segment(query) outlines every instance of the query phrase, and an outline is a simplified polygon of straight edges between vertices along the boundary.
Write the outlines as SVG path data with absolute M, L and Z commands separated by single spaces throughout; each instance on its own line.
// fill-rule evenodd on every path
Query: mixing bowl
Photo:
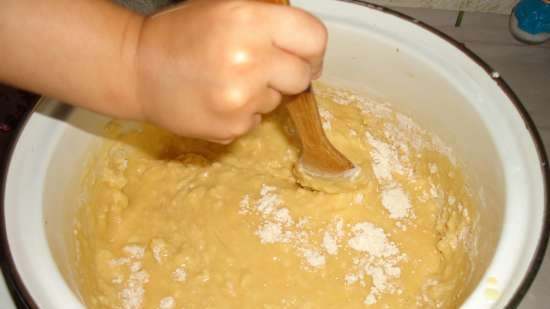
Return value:
M 320 17 L 328 25 L 330 40 L 323 80 L 332 85 L 346 87 L 392 103 L 395 109 L 410 115 L 427 129 L 437 134 L 450 145 L 465 166 L 480 202 L 479 236 L 475 266 L 461 308 L 514 308 L 525 294 L 541 262 L 548 237 L 548 167 L 543 146 L 531 120 L 518 100 L 499 75 L 463 46 L 417 20 L 384 8 L 357 1 L 312 0 L 296 0 L 292 3 Z M 102 128 L 108 119 L 80 109 L 69 107 L 52 99 L 43 98 L 26 121 L 15 144 L 3 179 L 2 248 L 6 262 L 3 268 L 4 273 L 18 295 L 28 307 L 48 309 L 76 309 L 84 307 L 73 279 L 73 244 L 71 240 L 71 218 L 74 212 L 74 195 L 86 156 L 92 148 L 103 140 Z

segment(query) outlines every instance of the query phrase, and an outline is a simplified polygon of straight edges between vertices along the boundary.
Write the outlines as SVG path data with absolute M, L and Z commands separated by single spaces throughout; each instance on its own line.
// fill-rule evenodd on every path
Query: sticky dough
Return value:
M 315 192 L 298 186 L 291 170 L 299 158 L 299 145 L 283 108 L 268 116 L 259 128 L 227 147 L 178 137 L 153 127 L 126 130 L 122 124 L 112 123 L 106 128 L 112 139 L 93 155 L 84 174 L 75 229 L 77 275 L 80 290 L 89 308 L 130 309 L 147 308 L 176 309 L 233 308 L 253 309 L 264 308 L 328 309 L 337 308 L 457 308 L 464 297 L 464 287 L 471 273 L 474 248 L 476 207 L 459 164 L 441 140 L 423 129 L 407 116 L 397 113 L 387 104 L 368 99 L 346 90 L 317 85 L 316 90 L 324 127 L 330 140 L 362 170 L 352 189 L 337 193 Z

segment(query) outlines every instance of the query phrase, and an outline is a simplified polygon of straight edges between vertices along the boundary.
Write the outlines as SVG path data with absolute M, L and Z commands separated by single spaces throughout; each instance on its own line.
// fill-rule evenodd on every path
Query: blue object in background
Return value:
M 510 28 L 513 35 L 519 40 L 529 43 L 541 43 L 549 39 L 550 39 L 550 0 L 521 0 L 516 6 L 513 11 L 510 20 Z

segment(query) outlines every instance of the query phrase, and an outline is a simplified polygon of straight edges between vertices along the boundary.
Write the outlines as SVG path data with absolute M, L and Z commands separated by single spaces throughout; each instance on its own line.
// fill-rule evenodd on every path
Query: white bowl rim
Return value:
M 362 0 L 336 0 L 374 9 L 401 19 L 420 27 L 434 34 L 459 50 L 467 57 L 479 66 L 496 82 L 498 86 L 510 100 L 521 117 L 530 135 L 537 152 L 543 178 L 544 202 L 544 218 L 537 247 L 526 272 L 520 284 L 504 308 L 515 308 L 519 305 L 531 286 L 542 264 L 550 236 L 550 169 L 547 155 L 540 135 L 532 119 L 518 97 L 499 74 L 483 60 L 463 44 L 437 29 L 417 19 L 389 8 Z M 8 143 L 6 155 L 0 165 L 1 170 L 0 183 L 0 257 L 1 270 L 11 294 L 18 308 L 40 309 L 25 286 L 17 270 L 9 245 L 4 213 L 4 200 L 7 181 L 7 172 L 12 159 L 13 153 L 19 139 L 29 120 L 39 105 L 47 98 L 41 97 L 35 104 L 33 108 L 25 117 L 17 129 L 12 140 Z

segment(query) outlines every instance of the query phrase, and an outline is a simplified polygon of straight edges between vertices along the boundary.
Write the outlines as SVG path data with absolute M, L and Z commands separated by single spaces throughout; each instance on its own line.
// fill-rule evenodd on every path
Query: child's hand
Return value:
M 317 19 L 300 10 L 282 6 L 250 1 L 192 0 L 182 5 L 159 13 L 144 20 L 136 53 L 135 93 L 145 119 L 181 135 L 223 143 L 227 143 L 250 130 L 260 122 L 262 114 L 272 111 L 280 103 L 282 94 L 296 94 L 306 89 L 312 79 L 320 75 L 327 38 L 326 29 Z
M 260 122 L 262 114 L 270 112 L 278 105 L 283 94 L 296 94 L 305 89 L 312 79 L 320 75 L 327 37 L 326 29 L 318 20 L 303 11 L 283 6 L 254 1 L 220 0 L 191 0 L 150 17 L 144 17 L 108 1 L 86 0 L 77 1 L 59 0 L 5 0 L 0 11 L 0 41 L 4 43 L 0 49 L 0 81 L 62 100 L 116 118 L 148 121 L 181 135 L 226 143 L 245 133 Z M 44 28 L 44 16 L 48 16 L 48 26 Z M 25 16 L 25 22 L 21 24 L 20 16 Z

